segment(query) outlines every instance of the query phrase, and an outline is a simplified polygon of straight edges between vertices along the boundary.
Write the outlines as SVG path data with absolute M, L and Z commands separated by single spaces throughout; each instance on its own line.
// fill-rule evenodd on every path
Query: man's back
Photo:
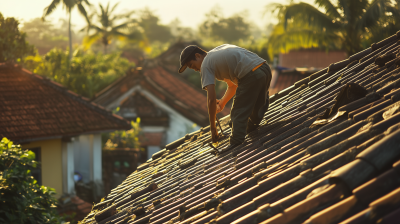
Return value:
M 256 54 L 245 49 L 234 45 L 224 44 L 213 49 L 207 53 L 207 55 L 204 59 L 201 67 L 202 87 L 204 87 L 210 84 L 215 84 L 214 80 L 215 78 L 219 80 L 229 79 L 235 83 L 237 83 L 237 79 L 243 78 L 247 74 L 255 67 L 265 61 Z

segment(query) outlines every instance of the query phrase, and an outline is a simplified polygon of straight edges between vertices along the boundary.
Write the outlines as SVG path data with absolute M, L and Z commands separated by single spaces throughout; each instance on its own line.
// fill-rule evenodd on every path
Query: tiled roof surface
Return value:
M 0 67 L 0 137 L 6 137 L 18 142 L 55 137 L 70 136 L 79 135 L 79 134 L 130 128 L 130 124 L 121 117 L 117 116 L 71 91 L 69 91 L 57 83 L 47 80 L 24 69 L 2 64 Z
M 272 96 L 269 110 L 265 114 L 260 128 L 246 136 L 245 142 L 231 151 L 216 153 L 210 146 L 209 127 L 204 128 L 170 144 L 163 150 L 153 155 L 152 160 L 142 165 L 117 187 L 111 191 L 103 201 L 95 205 L 83 223 L 161 223 L 262 223 L 266 224 L 305 223 L 378 223 L 394 223 L 400 219 L 400 77 L 399 33 L 374 45 L 369 48 L 297 82 L 292 86 Z M 336 111 L 341 116 L 323 121 L 319 117 Z M 227 116 L 220 121 L 227 136 L 230 131 Z M 220 140 L 220 147 L 227 145 L 227 137 Z M 358 88 L 356 84 L 365 87 L 368 91 Z M 332 111 L 324 110 L 328 107 L 332 107 Z
M 124 77 L 114 83 L 96 96 L 95 102 L 101 105 L 107 105 L 115 100 L 135 86 L 139 85 L 144 89 L 150 92 L 173 108 L 181 113 L 190 120 L 194 121 L 201 126 L 208 125 L 208 112 L 206 103 L 206 95 L 193 87 L 181 78 L 165 70 L 162 66 L 153 65 L 148 67 L 145 66 L 141 71 L 130 72 Z M 223 110 L 222 115 L 227 115 L 229 112 L 228 108 Z

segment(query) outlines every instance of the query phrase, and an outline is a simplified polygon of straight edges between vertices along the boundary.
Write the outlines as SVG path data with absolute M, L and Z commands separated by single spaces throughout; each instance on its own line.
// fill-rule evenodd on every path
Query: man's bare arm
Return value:
M 226 82 L 228 86 L 226 91 L 223 97 L 219 100 L 218 104 L 219 106 L 219 110 L 217 110 L 217 113 L 223 110 L 228 101 L 235 95 L 237 87 L 233 82 L 228 79 L 224 79 L 224 82 Z
M 218 139 L 218 133 L 217 133 L 215 121 L 216 121 L 216 102 L 217 102 L 216 98 L 215 85 L 213 84 L 206 86 L 207 94 L 207 103 L 209 116 L 210 126 L 212 137 L 213 142 L 216 142 Z

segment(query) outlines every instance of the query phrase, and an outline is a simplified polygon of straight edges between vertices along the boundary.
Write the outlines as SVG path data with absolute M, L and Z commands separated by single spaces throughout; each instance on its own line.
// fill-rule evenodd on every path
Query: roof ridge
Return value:
M 187 80 L 185 79 L 181 76 L 175 73 L 168 68 L 162 63 L 161 62 L 159 66 L 169 73 L 170 74 L 177 78 L 181 81 L 193 88 L 195 90 L 203 95 L 207 95 L 205 93 L 205 91 L 201 91 L 191 83 Z
M 123 118 L 117 115 L 116 115 L 109 110 L 105 108 L 100 105 L 93 102 L 89 99 L 78 94 L 72 91 L 67 89 L 66 87 L 59 83 L 49 79 L 49 78 L 38 75 L 22 67 L 21 66 L 21 71 L 33 78 L 34 78 L 46 85 L 56 90 L 64 95 L 73 99 L 79 102 L 89 108 L 103 115 L 107 118 L 108 118 L 112 121 L 115 121 L 121 124 L 130 125 L 128 121 L 127 121 Z

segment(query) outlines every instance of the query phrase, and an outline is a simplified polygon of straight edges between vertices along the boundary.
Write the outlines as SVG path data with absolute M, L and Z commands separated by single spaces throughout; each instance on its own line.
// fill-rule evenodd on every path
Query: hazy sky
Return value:
M 97 7 L 99 3 L 106 5 L 109 1 L 112 6 L 119 1 L 119 5 L 116 9 L 116 12 L 121 12 L 140 9 L 147 7 L 155 13 L 161 20 L 161 24 L 168 24 L 177 17 L 183 26 L 195 28 L 205 19 L 205 13 L 209 12 L 214 6 L 218 5 L 222 8 L 223 16 L 230 16 L 236 13 L 242 12 L 246 10 L 249 16 L 248 18 L 261 28 L 267 24 L 277 22 L 266 16 L 262 17 L 262 13 L 266 10 L 266 5 L 276 2 L 288 4 L 288 0 L 243 0 L 239 1 L 235 0 L 151 0 L 89 0 L 89 2 Z M 0 0 L 0 12 L 6 17 L 17 17 L 21 22 L 30 20 L 37 17 L 41 17 L 43 13 L 43 9 L 50 4 L 51 0 Z M 68 18 L 65 10 L 60 3 L 56 11 L 55 10 L 48 18 L 48 20 L 56 22 L 61 18 Z M 85 21 L 75 8 L 72 14 L 72 22 L 78 28 L 85 26 Z M 301 0 L 305 2 L 313 4 L 314 0 Z

